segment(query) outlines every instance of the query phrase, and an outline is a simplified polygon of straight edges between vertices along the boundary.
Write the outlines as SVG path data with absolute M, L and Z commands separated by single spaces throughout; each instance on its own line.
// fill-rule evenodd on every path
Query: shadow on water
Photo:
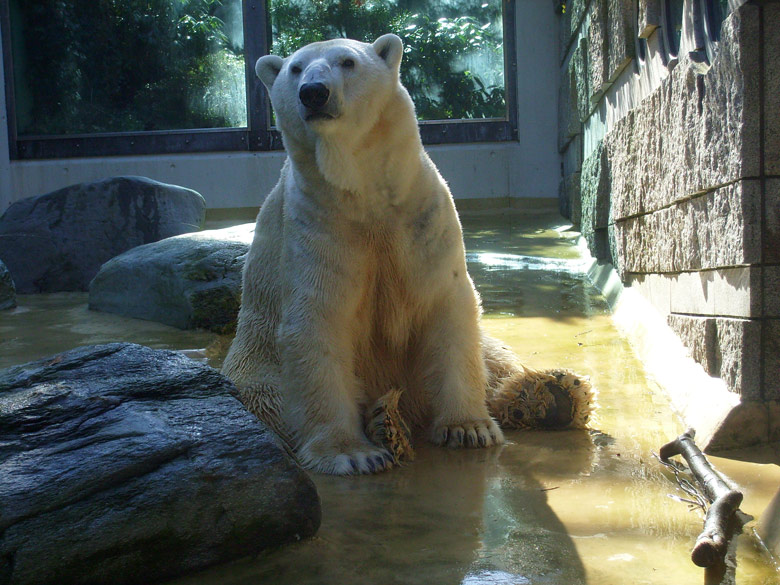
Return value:
M 547 501 L 548 490 L 556 489 L 555 476 L 568 478 L 591 470 L 593 446 L 586 432 L 563 432 L 552 446 L 540 433 L 513 433 L 505 446 L 496 449 L 455 451 L 422 445 L 415 462 L 379 476 L 351 478 L 314 476 L 323 504 L 323 523 L 315 539 L 261 555 L 256 559 L 214 569 L 196 577 L 175 582 L 179 585 L 220 583 L 225 585 L 328 583 L 354 585 L 370 583 L 415 585 L 444 584 L 519 585 L 528 583 L 585 584 L 585 569 L 568 532 Z

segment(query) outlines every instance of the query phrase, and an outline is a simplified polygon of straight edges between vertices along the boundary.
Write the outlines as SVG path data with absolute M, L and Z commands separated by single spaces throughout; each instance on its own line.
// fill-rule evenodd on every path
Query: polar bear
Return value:
M 341 39 L 309 44 L 285 59 L 270 55 L 259 58 L 255 71 L 268 90 L 288 156 L 278 182 L 258 213 L 254 238 L 244 266 L 242 302 L 235 336 L 222 369 L 235 383 L 246 406 L 280 435 L 304 467 L 332 474 L 374 473 L 391 467 L 397 459 L 384 446 L 366 438 L 366 422 L 378 400 L 394 389 L 399 389 L 397 408 L 410 428 L 423 430 L 434 444 L 452 447 L 489 447 L 505 441 L 501 430 L 488 411 L 487 396 L 501 380 L 523 371 L 506 349 L 481 334 L 480 300 L 467 271 L 462 232 L 451 193 L 421 144 L 413 102 L 398 78 L 403 49 L 401 38 L 389 33 L 370 43 Z

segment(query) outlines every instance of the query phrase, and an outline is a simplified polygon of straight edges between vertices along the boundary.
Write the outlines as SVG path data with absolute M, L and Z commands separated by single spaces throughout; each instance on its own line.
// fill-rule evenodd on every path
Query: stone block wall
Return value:
M 560 190 L 561 209 L 580 228 L 595 258 L 612 264 L 626 287 L 634 289 L 653 305 L 708 374 L 723 381 L 728 392 L 738 395 L 740 415 L 731 413 L 712 437 L 712 449 L 780 438 L 780 386 L 780 1 L 743 1 L 724 19 L 718 38 L 706 37 L 704 3 L 685 1 L 679 53 L 670 54 L 662 0 L 574 0 L 561 23 L 561 90 L 559 146 L 564 162 Z

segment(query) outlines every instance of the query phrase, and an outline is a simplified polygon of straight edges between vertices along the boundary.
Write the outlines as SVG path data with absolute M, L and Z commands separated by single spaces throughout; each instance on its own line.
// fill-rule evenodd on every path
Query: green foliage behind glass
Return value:
M 47 135 L 246 126 L 246 109 L 242 28 L 240 18 L 241 0 L 11 0 L 11 41 L 14 64 L 16 119 L 19 135 Z M 360 0 L 270 0 L 274 53 L 285 55 L 310 42 L 339 36 L 369 41 L 393 31 L 404 39 L 403 82 L 410 91 L 421 119 L 442 119 L 504 117 L 505 112 L 502 51 L 501 4 L 499 0 L 392 0 L 384 2 Z
M 422 120 L 505 117 L 501 2 L 494 0 L 398 0 L 392 1 L 342 0 L 270 0 L 272 27 L 272 53 L 286 56 L 307 43 L 332 38 L 345 37 L 370 42 L 389 31 L 398 34 L 404 40 L 405 52 L 402 67 L 402 81 L 409 91 L 416 105 L 418 117 Z
M 245 95 L 244 84 L 243 47 L 233 46 L 224 31 L 224 22 L 219 16 L 225 9 L 219 0 L 12 0 L 12 40 L 14 55 L 18 130 L 22 134 L 56 134 L 222 127 L 246 124 L 246 101 L 226 107 L 226 100 L 235 100 L 234 94 Z

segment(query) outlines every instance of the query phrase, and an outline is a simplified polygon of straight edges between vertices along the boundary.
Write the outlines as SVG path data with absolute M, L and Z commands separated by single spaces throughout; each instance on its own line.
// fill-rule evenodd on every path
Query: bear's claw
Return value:
M 368 454 L 360 453 L 349 455 L 344 454 L 343 456 L 348 458 L 350 466 L 350 471 L 345 473 L 338 470 L 330 471 L 330 473 L 349 475 L 372 474 L 384 471 L 390 469 L 393 465 L 392 455 L 384 451 L 376 454 Z
M 432 440 L 434 444 L 451 448 L 482 448 L 503 443 L 504 439 L 501 431 L 493 419 L 488 419 L 454 425 L 439 425 L 434 430 Z
M 336 475 L 356 475 L 377 473 L 389 469 L 394 465 L 392 456 L 387 450 L 370 445 L 356 444 L 353 449 L 348 449 L 344 452 L 332 454 L 319 454 L 315 455 L 310 452 L 307 453 L 305 449 L 298 452 L 299 462 L 305 467 L 317 472 Z

